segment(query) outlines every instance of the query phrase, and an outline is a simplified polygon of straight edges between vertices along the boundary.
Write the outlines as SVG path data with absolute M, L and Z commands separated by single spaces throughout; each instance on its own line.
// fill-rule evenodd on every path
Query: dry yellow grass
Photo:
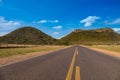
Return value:
M 24 55 L 29 53 L 36 52 L 46 51 L 58 49 L 65 47 L 66 46 L 38 46 L 36 47 L 22 48 L 18 48 L 4 49 L 0 49 L 0 58 L 7 57 L 15 55 Z
M 118 58 L 119 60 L 120 58 L 120 45 L 95 45 L 91 46 L 83 46 L 93 50 L 100 52 L 106 55 L 107 55 Z
M 108 50 L 110 51 L 119 52 L 120 54 L 120 45 L 94 45 L 89 47 L 102 49 L 104 50 Z
M 3 49 L 1 50 L 0 48 L 0 54 L 2 54 L 2 57 L 0 59 L 0 65 L 9 64 L 9 63 L 23 60 L 28 59 L 35 57 L 44 55 L 49 53 L 60 49 L 66 48 L 69 46 L 40 46 L 36 47 L 26 48 L 21 48 L 7 49 Z M 4 53 L 5 54 L 2 53 L 3 51 Z

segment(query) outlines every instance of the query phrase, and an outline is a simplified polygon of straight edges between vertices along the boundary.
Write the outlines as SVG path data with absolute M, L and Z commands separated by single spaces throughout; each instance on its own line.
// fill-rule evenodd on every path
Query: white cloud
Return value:
M 2 36 L 8 33 L 9 32 L 0 32 L 0 36 Z
M 59 32 L 55 32 L 52 34 L 57 35 L 59 34 Z
M 58 23 L 60 21 L 58 20 L 48 20 L 48 22 L 53 23 Z
M 54 20 L 55 23 L 58 23 L 60 21 L 58 20 Z
M 58 23 L 60 21 L 58 20 L 41 20 L 39 21 L 33 21 L 33 23 L 49 23 L 47 22 L 52 23 Z
M 62 29 L 62 26 L 56 26 L 54 27 L 52 28 L 54 29 Z
M 88 17 L 80 21 L 80 23 L 85 23 L 84 26 L 87 27 L 92 25 L 96 20 L 100 19 L 100 17 L 94 16 L 88 16 Z
M 5 18 L 4 17 L 0 17 L 0 28 L 4 29 L 8 29 L 12 27 L 15 27 L 20 25 L 20 22 L 16 21 L 11 21 L 5 20 Z
M 106 20 L 105 23 L 108 24 L 112 25 L 113 24 L 120 24 L 120 18 L 115 19 L 114 21 L 110 22 Z
M 36 23 L 47 23 L 47 20 L 41 20 Z
M 5 19 L 5 17 L 1 17 L 0 15 L 0 36 L 4 35 L 11 30 L 21 25 L 20 22 L 16 21 L 8 20 Z
M 120 28 L 112 28 L 114 31 L 119 32 L 120 32 Z

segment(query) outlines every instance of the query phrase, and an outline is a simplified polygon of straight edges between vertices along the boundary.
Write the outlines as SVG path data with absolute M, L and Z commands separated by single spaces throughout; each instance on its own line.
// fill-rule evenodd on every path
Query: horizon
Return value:
M 18 1 L 14 0 L 0 0 L 0 36 L 6 35 L 7 34 L 16 29 L 20 28 L 24 26 L 32 26 L 36 28 L 53 37 L 54 38 L 58 39 L 68 34 L 74 30 L 77 29 L 82 29 L 87 30 L 103 28 L 111 28 L 115 31 L 119 33 L 120 33 L 120 1 L 118 0 L 100 0 L 102 1 L 94 0 L 69 0 L 69 3 L 68 1 L 60 0 L 28 0 L 22 0 Z

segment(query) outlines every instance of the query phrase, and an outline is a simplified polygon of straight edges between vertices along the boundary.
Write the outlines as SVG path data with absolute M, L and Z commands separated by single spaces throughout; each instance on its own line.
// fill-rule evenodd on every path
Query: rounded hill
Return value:
M 30 26 L 25 26 L 27 27 L 24 27 L 17 29 L 14 31 L 4 36 L 0 37 L 0 43 L 9 43 L 12 44 L 10 43 L 15 44 L 52 44 L 53 43 L 55 39 L 41 31 L 35 28 Z

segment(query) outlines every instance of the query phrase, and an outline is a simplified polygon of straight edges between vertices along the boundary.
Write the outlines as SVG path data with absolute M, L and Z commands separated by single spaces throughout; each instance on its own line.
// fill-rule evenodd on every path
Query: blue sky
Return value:
M 109 27 L 114 29 L 115 31 L 120 32 L 120 0 L 0 0 L 0 36 L 2 36 L 18 28 L 25 26 L 31 26 L 35 27 L 44 32 L 50 35 L 55 38 L 60 38 L 68 34 L 75 29 L 79 29 L 77 28 L 84 29 L 88 29 L 107 28 Z

